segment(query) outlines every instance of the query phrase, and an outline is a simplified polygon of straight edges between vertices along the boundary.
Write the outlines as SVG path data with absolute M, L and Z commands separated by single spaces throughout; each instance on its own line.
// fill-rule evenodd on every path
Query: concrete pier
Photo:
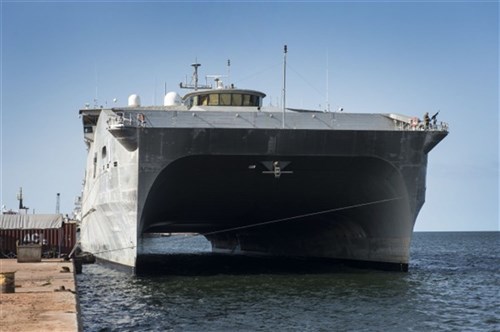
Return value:
M 18 263 L 16 259 L 0 259 L 0 273 L 15 272 L 15 293 L 0 293 L 0 331 L 77 331 L 81 329 L 79 322 L 78 301 L 76 290 L 76 281 L 73 263 L 59 259 L 45 259 L 37 263 Z

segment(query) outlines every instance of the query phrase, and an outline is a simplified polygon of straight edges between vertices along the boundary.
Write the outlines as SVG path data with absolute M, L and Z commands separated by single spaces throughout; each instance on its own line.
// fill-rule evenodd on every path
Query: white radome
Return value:
M 140 107 L 141 104 L 139 95 L 135 94 L 131 94 L 128 98 L 128 106 L 131 107 Z
M 177 106 L 182 104 L 182 100 L 179 94 L 175 92 L 168 92 L 164 97 L 164 106 Z

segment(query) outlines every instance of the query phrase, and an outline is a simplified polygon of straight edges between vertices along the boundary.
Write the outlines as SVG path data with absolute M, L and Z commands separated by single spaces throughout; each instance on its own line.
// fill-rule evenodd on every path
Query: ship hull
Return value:
M 447 135 L 447 131 L 397 130 L 392 120 L 379 115 L 357 116 L 358 122 L 352 122 L 354 116 L 322 115 L 311 117 L 299 114 L 288 118 L 295 128 L 278 128 L 267 120 L 268 116 L 257 113 L 252 117 L 237 114 L 231 119 L 229 114 L 222 126 L 212 125 L 221 119 L 218 113 L 185 114 L 180 112 L 150 113 L 161 120 L 158 126 L 134 126 L 110 128 L 108 123 L 115 116 L 113 111 L 102 110 L 95 128 L 95 141 L 90 145 L 82 210 L 82 247 L 102 259 L 134 268 L 142 267 L 152 257 L 143 240 L 151 233 L 198 233 L 210 241 L 213 252 L 224 254 L 354 262 L 363 265 L 407 271 L 411 238 L 417 216 L 425 200 L 427 153 Z M 345 121 L 350 121 L 347 126 L 357 128 L 336 130 Z M 366 125 L 381 129 L 363 130 Z M 235 120 L 242 122 L 235 127 Z
M 148 129 L 141 136 L 139 148 L 142 168 L 139 172 L 139 206 L 142 206 L 140 232 L 196 232 L 206 236 L 215 252 L 287 257 L 328 258 L 373 263 L 404 270 L 408 267 L 410 241 L 416 217 L 424 201 L 427 158 L 425 151 L 430 143 L 427 132 L 363 131 L 323 131 L 231 129 Z M 279 166 L 278 173 L 273 165 L 277 162 Z

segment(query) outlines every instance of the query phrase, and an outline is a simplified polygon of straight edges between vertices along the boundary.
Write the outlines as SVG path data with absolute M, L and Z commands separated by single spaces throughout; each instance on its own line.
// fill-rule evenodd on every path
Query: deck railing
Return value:
M 147 122 L 147 118 L 143 113 L 139 113 L 135 116 L 131 113 L 117 112 L 115 116 L 109 117 L 107 121 L 108 129 L 114 129 L 126 127 L 145 127 Z
M 409 122 L 394 120 L 395 128 L 397 130 L 423 131 L 448 131 L 449 127 L 448 123 L 442 121 L 438 122 L 432 122 L 426 125 L 426 123 L 422 121 L 415 121 L 413 120 Z

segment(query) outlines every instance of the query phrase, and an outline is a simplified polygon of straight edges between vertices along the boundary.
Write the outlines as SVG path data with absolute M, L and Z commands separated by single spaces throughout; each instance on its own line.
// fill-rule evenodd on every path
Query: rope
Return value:
M 348 206 L 330 209 L 321 211 L 304 214 L 285 218 L 276 219 L 272 220 L 248 225 L 236 227 L 205 233 L 201 233 L 194 235 L 173 238 L 169 241 L 178 241 L 185 240 L 193 238 L 200 236 L 205 236 L 217 234 L 256 227 L 282 222 L 292 221 L 303 218 L 341 211 L 362 207 L 372 205 L 384 203 L 393 201 L 401 199 L 401 197 L 394 198 L 386 199 L 370 202 L 356 204 Z M 92 252 L 92 254 L 97 254 L 136 248 L 135 246 L 113 249 L 97 252 Z
M 111 252 L 123 250 L 128 249 L 132 249 L 136 248 L 135 244 L 134 246 L 119 248 L 106 250 L 102 251 L 95 252 L 91 252 L 89 253 L 96 255 L 94 254 L 99 254 Z
M 400 199 L 400 197 L 396 197 L 398 198 L 393 198 L 381 200 L 365 203 L 356 204 L 354 205 L 337 208 L 316 212 L 284 218 L 277 219 L 253 224 L 216 231 L 200 234 L 204 236 L 233 231 L 238 230 L 267 225 L 275 223 L 293 220 L 329 213 L 334 212 L 356 208 L 371 205 L 383 203 Z
M 282 222 L 294 220 L 334 212 L 346 210 L 372 205 L 384 203 L 401 199 L 401 197 L 394 198 L 386 199 L 364 203 L 361 203 L 348 206 L 330 209 L 322 211 L 315 212 L 284 218 L 277 219 L 243 226 L 236 227 L 205 233 L 201 233 L 194 235 L 172 238 L 171 241 L 181 241 L 189 239 L 200 236 L 205 236 L 228 232 L 238 230 L 256 227 Z

